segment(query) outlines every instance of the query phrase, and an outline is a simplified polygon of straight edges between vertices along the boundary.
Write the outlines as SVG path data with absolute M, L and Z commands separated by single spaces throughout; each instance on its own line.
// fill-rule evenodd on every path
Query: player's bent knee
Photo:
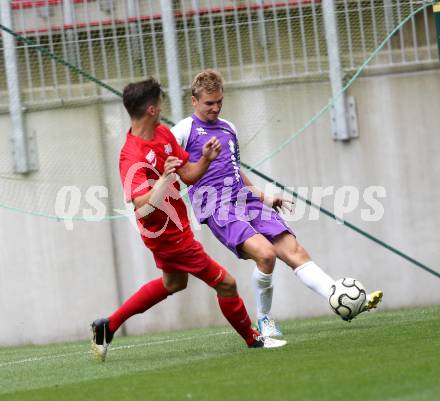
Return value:
M 235 280 L 232 276 L 228 275 L 224 278 L 226 279 L 221 283 L 223 288 L 229 292 L 236 292 L 237 290 L 237 285 Z
M 271 247 L 269 247 L 259 250 L 257 257 L 259 265 L 262 265 L 267 268 L 272 269 L 273 269 L 274 266 L 276 261 L 276 253 L 275 249 Z
M 289 249 L 289 251 L 284 255 L 280 258 L 284 261 L 290 266 L 293 268 L 296 268 L 300 266 L 305 263 L 309 262 L 311 260 L 309 255 L 305 249 L 302 246 L 298 245 L 295 249 Z
M 237 285 L 235 280 L 231 275 L 227 274 L 222 282 L 219 283 L 215 288 L 217 292 L 220 296 L 233 296 L 237 295 Z
M 298 245 L 296 252 L 298 258 L 305 262 L 304 263 L 310 260 L 310 257 L 306 250 L 300 245 Z
M 167 290 L 172 294 L 183 290 L 186 289 L 188 281 L 189 280 L 186 280 L 182 281 L 177 281 L 165 282 L 164 285 Z

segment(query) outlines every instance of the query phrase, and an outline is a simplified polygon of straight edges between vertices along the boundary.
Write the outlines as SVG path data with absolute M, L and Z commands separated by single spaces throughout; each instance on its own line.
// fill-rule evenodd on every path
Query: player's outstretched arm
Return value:
M 216 137 L 212 137 L 203 147 L 202 154 L 201 158 L 198 161 L 193 163 L 189 162 L 176 170 L 182 180 L 185 184 L 190 185 L 196 183 L 205 173 L 209 167 L 210 163 L 217 157 L 221 150 L 221 145 Z
M 278 212 L 282 211 L 284 208 L 288 211 L 292 211 L 292 206 L 294 203 L 292 200 L 284 198 L 280 196 L 266 196 L 265 193 L 253 185 L 249 178 L 240 170 L 240 174 L 246 187 L 248 187 L 251 192 L 260 199 L 260 201 L 273 208 Z

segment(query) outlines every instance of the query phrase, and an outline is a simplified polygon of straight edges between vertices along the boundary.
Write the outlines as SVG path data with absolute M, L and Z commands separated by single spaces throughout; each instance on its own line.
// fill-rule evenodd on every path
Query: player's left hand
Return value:
M 216 137 L 212 137 L 207 141 L 203 147 L 202 154 L 204 157 L 210 161 L 212 161 L 217 157 L 221 150 L 221 145 L 219 141 Z
M 294 201 L 293 200 L 284 198 L 280 196 L 272 196 L 274 197 L 269 196 L 264 199 L 264 203 L 271 207 L 278 213 L 283 212 L 281 211 L 288 212 L 292 212 L 292 206 L 294 205 Z

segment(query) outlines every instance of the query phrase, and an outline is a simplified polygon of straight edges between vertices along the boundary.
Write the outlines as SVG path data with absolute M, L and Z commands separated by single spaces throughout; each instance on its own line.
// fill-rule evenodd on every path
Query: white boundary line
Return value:
M 208 337 L 231 334 L 235 333 L 231 330 L 232 331 L 223 331 L 218 333 L 214 333 L 203 335 L 187 337 L 182 337 L 156 341 L 145 343 L 134 344 L 124 345 L 109 348 L 109 351 L 116 351 L 148 346 L 159 345 L 181 341 L 189 341 L 199 339 L 204 337 Z M 49 355 L 40 357 L 28 358 L 19 360 L 0 363 L 0 368 L 20 364 L 24 364 L 28 363 L 41 361 L 46 360 L 52 360 L 61 358 L 65 358 L 76 355 L 85 355 L 94 353 L 91 350 L 87 351 L 78 351 L 69 353 L 54 355 Z

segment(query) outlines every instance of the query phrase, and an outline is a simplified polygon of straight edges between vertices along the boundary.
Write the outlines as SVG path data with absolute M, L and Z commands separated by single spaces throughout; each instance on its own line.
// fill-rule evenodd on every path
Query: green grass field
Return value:
M 288 344 L 285 348 L 270 350 L 248 350 L 242 341 L 227 327 L 176 332 L 142 337 L 121 337 L 115 339 L 105 364 L 97 363 L 89 351 L 89 342 L 10 348 L 0 348 L 0 400 L 76 400 L 153 400 L 264 401 L 293 400 L 380 400 L 407 401 L 440 400 L 440 307 L 385 312 L 377 312 L 361 315 L 350 324 L 333 317 L 281 322 Z

